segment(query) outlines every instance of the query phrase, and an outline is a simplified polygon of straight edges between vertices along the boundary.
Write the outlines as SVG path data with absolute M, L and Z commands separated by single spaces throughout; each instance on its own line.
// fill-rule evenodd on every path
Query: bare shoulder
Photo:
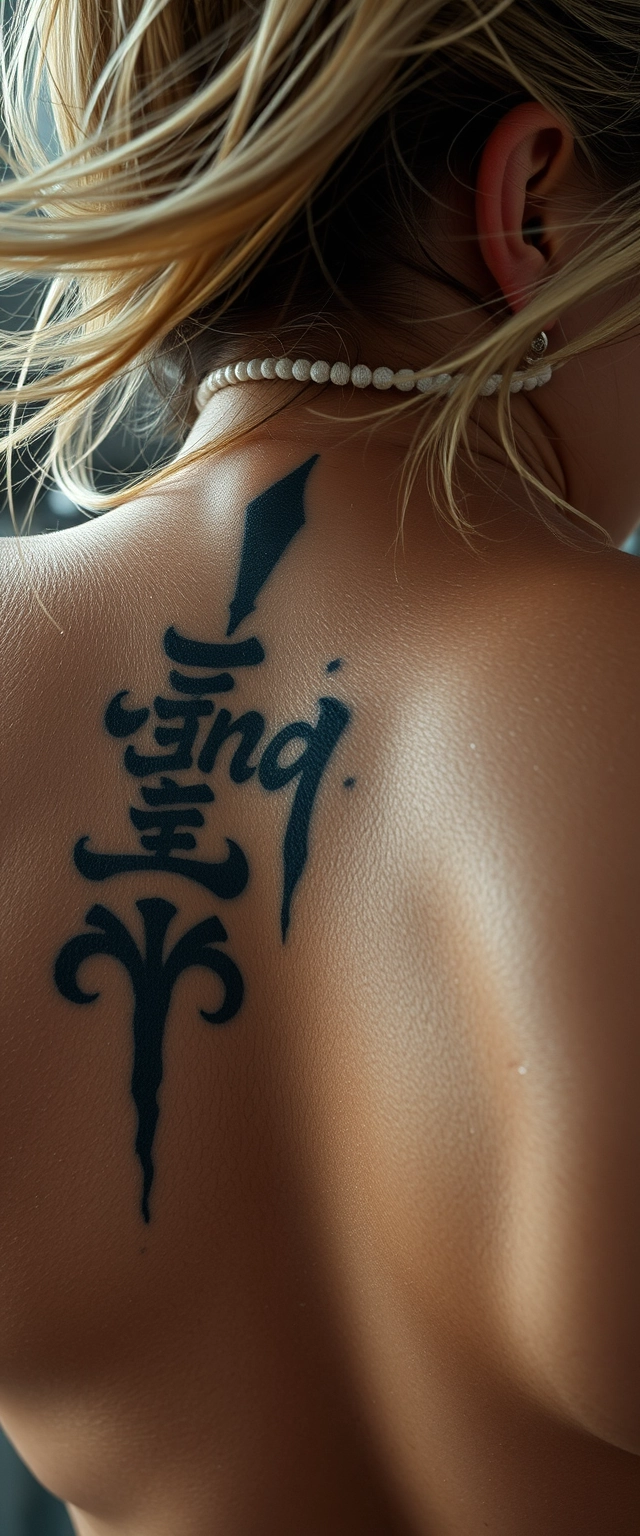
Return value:
M 37 742 L 40 768 L 44 741 L 49 755 L 55 746 L 56 720 L 61 723 L 64 697 L 73 697 L 75 679 L 90 630 L 91 588 L 81 539 L 73 545 L 65 534 L 16 540 L 6 538 L 0 542 L 0 664 L 4 681 L 2 694 L 0 748 L 5 796 L 17 787 L 23 800 L 29 784 L 24 779 L 24 754 Z
M 62 533 L 21 538 L 0 538 L 0 603 L 2 615 L 0 630 L 0 646 L 5 657 L 21 653 L 26 664 L 33 651 L 42 665 L 45 661 L 54 634 L 62 636 L 68 631 L 71 612 L 79 619 L 104 575 L 97 530 L 88 525 Z
M 640 1447 L 640 1330 L 636 1300 L 640 1276 L 637 1236 L 640 1223 L 640 1017 L 640 561 L 614 553 L 557 559 L 501 586 L 474 651 L 467 641 L 467 691 L 455 730 L 464 772 L 451 810 L 462 855 L 467 932 L 476 931 L 484 978 L 492 977 L 492 1039 L 500 1040 L 501 1112 L 510 1125 L 507 1291 L 510 1328 L 538 1388 L 591 1432 L 636 1453 Z
M 574 801 L 587 792 L 609 794 L 614 772 L 619 793 L 624 789 L 625 766 L 635 773 L 635 751 L 640 748 L 640 561 L 615 551 L 580 553 L 562 551 L 558 559 L 525 562 L 502 577 L 480 583 L 478 597 L 469 603 L 462 635 L 479 712 L 479 730 L 484 719 L 491 741 L 491 760 L 513 761 L 518 773 L 529 771 L 546 777 L 548 791 L 554 783 L 560 793 L 569 788 Z M 635 778 L 629 778 L 630 808 L 637 801 Z
M 109 657 L 117 659 L 120 634 L 136 602 L 135 563 L 131 549 L 95 522 L 52 535 L 0 540 L 0 664 L 5 682 L 1 707 L 5 785 L 13 764 L 19 773 L 21 755 L 30 736 L 38 739 L 40 759 L 45 738 L 50 755 L 59 740 L 67 742 L 83 696 L 90 684 L 109 672 Z
M 606 1012 L 610 1033 L 616 1016 L 627 1021 L 629 999 L 640 995 L 640 683 L 640 561 L 613 551 L 535 564 L 482 591 L 465 620 L 463 685 L 445 697 L 446 732 L 457 788 L 457 818 L 468 818 L 468 844 L 483 838 L 504 851 L 501 880 L 508 866 L 529 921 L 548 953 L 562 951 L 567 985 L 572 967 L 579 967 L 586 986 L 582 1008 Z M 571 983 L 571 996 L 576 1000 L 580 989 Z

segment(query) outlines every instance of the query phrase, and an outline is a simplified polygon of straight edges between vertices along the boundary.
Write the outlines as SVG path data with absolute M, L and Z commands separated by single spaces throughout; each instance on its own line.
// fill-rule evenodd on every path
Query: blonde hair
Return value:
M 548 316 L 601 289 L 622 286 L 640 264 L 640 205 L 637 158 L 640 141 L 640 10 L 633 0 L 430 0 L 125 0 L 18 0 L 3 27 L 2 92 L 8 142 L 0 252 L 4 281 L 29 272 L 48 281 L 39 316 L 31 329 L 1 335 L 2 403 L 10 411 L 3 450 L 52 433 L 46 461 L 67 491 L 88 507 L 135 494 L 139 481 L 109 498 L 92 496 L 90 463 L 94 446 L 130 409 L 143 381 L 152 376 L 182 428 L 192 420 L 195 387 L 208 368 L 240 355 L 237 342 L 267 321 L 282 334 L 319 316 L 335 327 L 352 324 L 365 294 L 378 293 L 385 262 L 412 220 L 431 179 L 456 154 L 469 170 L 494 124 L 511 104 L 532 98 L 545 104 L 571 127 L 586 168 L 602 186 L 602 209 L 578 255 L 539 290 L 526 310 L 482 327 L 458 355 L 424 360 L 467 376 L 455 395 L 439 403 L 422 396 L 412 473 L 423 460 L 459 527 L 465 522 L 455 497 L 455 467 L 479 385 L 492 372 L 506 375 L 497 406 L 504 447 L 525 478 L 510 423 L 508 385 L 511 372 Z M 640 298 L 623 298 L 608 321 L 555 353 L 557 362 L 623 333 L 640 320 Z

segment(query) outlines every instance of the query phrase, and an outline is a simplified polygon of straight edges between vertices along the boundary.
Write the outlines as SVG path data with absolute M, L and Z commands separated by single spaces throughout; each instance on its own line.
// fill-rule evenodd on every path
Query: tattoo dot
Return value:
M 328 663 L 326 667 L 327 673 L 332 673 L 340 669 L 342 665 L 342 658 L 336 658 Z
M 356 783 L 355 777 L 347 777 L 343 782 L 344 787 L 350 789 L 354 787 Z

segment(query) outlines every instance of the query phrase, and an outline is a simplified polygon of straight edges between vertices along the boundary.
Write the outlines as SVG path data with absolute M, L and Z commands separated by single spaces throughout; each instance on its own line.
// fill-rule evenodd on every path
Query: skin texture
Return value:
M 80 529 L 4 551 L 3 901 L 0 1162 L 0 1411 L 6 1428 L 38 1476 L 71 1505 L 78 1536 L 455 1536 L 635 1536 L 640 1518 L 640 1428 L 638 1023 L 640 567 L 568 523 L 547 528 L 500 457 L 491 400 L 477 410 L 478 475 L 467 472 L 461 490 L 478 534 L 471 548 L 434 516 L 421 485 L 413 491 L 401 544 L 396 542 L 398 483 L 413 421 L 362 432 L 375 399 L 306 395 L 269 383 L 215 398 L 199 420 L 190 446 L 212 441 L 263 387 L 283 410 L 242 445 L 180 471 L 162 491 Z M 350 717 L 327 759 L 310 817 L 308 852 L 282 942 L 283 857 L 293 789 L 270 790 L 267 771 L 235 783 L 228 742 L 211 774 L 196 856 L 220 862 L 230 837 L 247 853 L 247 887 L 227 901 L 172 871 L 133 870 L 92 886 L 72 857 L 80 837 L 102 852 L 139 848 L 128 814 L 138 791 L 103 712 L 118 693 L 128 709 L 148 708 L 169 686 L 165 632 L 222 644 L 246 544 L 246 508 L 315 455 L 300 521 L 231 638 L 259 637 L 266 661 L 237 679 L 228 706 L 261 713 L 269 741 L 290 722 L 317 723 L 320 698 L 339 699 Z M 476 193 L 453 185 L 437 234 L 489 297 L 497 288 L 515 304 L 572 245 L 553 233 L 587 197 L 563 127 L 537 109 L 510 113 L 487 146 Z M 223 997 L 212 971 L 187 965 L 176 979 L 166 1019 L 148 1222 L 142 1213 L 132 1069 L 132 983 L 112 950 L 85 960 L 79 982 L 96 1000 L 81 1006 L 54 983 L 54 962 L 102 902 L 143 948 L 141 903 L 153 897 L 175 905 L 171 943 L 215 915 L 228 935 L 216 941 L 242 973 L 245 999 L 225 1025 L 205 1022 Z M 620 541 L 634 524 L 640 451 L 629 402 L 640 386 L 638 347 L 630 341 L 566 368 L 549 387 L 513 404 L 529 461 Z M 534 192 L 544 234 L 537 248 L 512 221 L 528 222 Z

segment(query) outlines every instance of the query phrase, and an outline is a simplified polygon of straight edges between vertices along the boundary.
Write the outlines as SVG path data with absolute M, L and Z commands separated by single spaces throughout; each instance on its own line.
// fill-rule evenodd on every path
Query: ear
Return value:
M 479 243 L 484 262 L 515 313 L 525 306 L 559 247 L 560 241 L 549 220 L 551 195 L 562 181 L 573 159 L 574 141 L 569 129 L 540 103 L 531 102 L 515 107 L 504 116 L 493 131 L 483 151 L 476 186 L 476 220 Z

